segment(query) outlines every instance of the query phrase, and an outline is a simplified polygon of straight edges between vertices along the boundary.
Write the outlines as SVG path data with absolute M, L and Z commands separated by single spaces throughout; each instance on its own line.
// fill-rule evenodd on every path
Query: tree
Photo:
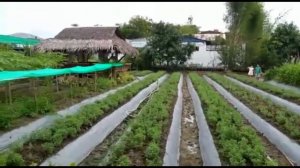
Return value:
M 258 2 L 227 2 L 226 4 L 227 12 L 225 16 L 224 20 L 227 24 L 229 31 L 228 37 L 226 39 L 226 47 L 222 48 L 227 51 L 220 51 L 221 59 L 224 65 L 231 69 L 239 67 L 240 68 L 244 68 L 249 65 L 254 63 L 256 58 L 260 55 L 260 53 L 262 38 L 266 16 L 263 7 L 262 3 Z
M 158 23 L 153 25 L 152 34 L 152 35 L 149 39 L 149 41 L 145 49 L 145 54 L 147 58 L 147 61 L 150 61 L 151 66 L 158 65 L 162 65 L 166 64 L 167 66 L 172 65 L 177 65 L 182 64 L 188 60 L 195 49 L 195 46 L 189 44 L 185 45 L 184 46 L 181 42 L 181 37 L 182 37 L 177 27 L 172 24 L 164 23 L 165 22 L 160 22 Z
M 268 51 L 274 51 L 274 57 L 280 61 L 276 64 L 282 64 L 283 62 L 290 61 L 292 56 L 293 57 L 299 58 L 300 40 L 300 33 L 298 27 L 291 22 L 291 23 L 284 22 L 286 23 L 279 24 L 271 35 L 271 37 L 268 44 Z
M 198 33 L 199 31 L 198 27 L 195 25 L 181 25 L 183 26 L 179 26 L 179 30 L 182 35 L 192 35 Z
M 128 39 L 141 38 L 145 38 L 150 36 L 152 24 L 152 20 L 141 16 L 136 16 L 131 18 L 128 24 L 124 23 L 124 24 L 120 26 L 120 31 L 123 36 Z

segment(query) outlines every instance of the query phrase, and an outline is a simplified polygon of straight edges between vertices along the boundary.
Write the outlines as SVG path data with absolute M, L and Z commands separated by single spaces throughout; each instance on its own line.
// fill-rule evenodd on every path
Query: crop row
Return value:
M 152 73 L 152 71 L 148 70 L 144 70 L 142 71 L 131 71 L 130 73 L 134 75 L 135 76 L 142 76 Z
M 285 98 L 296 103 L 300 104 L 300 94 L 297 93 L 287 89 L 283 89 L 276 86 L 274 86 L 268 83 L 259 81 L 254 78 L 250 78 L 246 76 L 241 75 L 232 73 L 229 73 L 229 76 L 234 77 L 234 78 L 243 82 L 251 85 L 258 88 L 263 90 L 274 94 L 279 96 L 283 98 Z
M 0 111 L 1 114 L 0 119 L 0 129 L 5 130 L 13 128 L 17 125 L 19 125 L 15 122 L 19 119 L 28 118 L 37 118 L 40 116 L 60 110 L 61 108 L 62 100 L 66 103 L 75 102 L 72 100 L 79 100 L 100 92 L 113 88 L 118 85 L 122 85 L 131 81 L 134 79 L 133 76 L 128 73 L 122 73 L 119 78 L 115 79 L 110 79 L 102 77 L 98 77 L 96 81 L 96 89 L 94 79 L 85 78 L 83 79 L 77 79 L 68 83 L 60 87 L 60 91 L 55 91 L 54 86 L 52 82 L 52 78 L 47 78 L 42 80 L 42 86 L 39 86 L 36 92 L 36 99 L 32 94 L 30 88 L 14 91 L 13 96 L 13 100 L 12 104 L 4 103 L 0 103 L 1 108 Z
M 104 99 L 93 104 L 87 105 L 81 108 L 77 114 L 60 119 L 55 122 L 51 127 L 39 130 L 31 135 L 28 141 L 24 144 L 16 147 L 10 151 L 5 153 L 0 156 L 0 165 L 35 165 L 40 163 L 52 154 L 58 151 L 58 150 L 69 142 L 77 137 L 91 127 L 105 115 L 112 111 L 122 104 L 126 102 L 136 94 L 142 89 L 146 87 L 157 79 L 165 73 L 160 71 L 156 73 L 152 74 L 147 77 L 142 81 L 135 83 L 128 87 L 108 96 Z
M 271 100 L 263 98 L 263 97 L 245 89 L 238 85 L 221 75 L 213 73 L 208 74 L 208 77 L 209 76 L 220 84 L 243 102 L 244 102 L 248 105 L 256 112 L 269 122 L 270 122 L 286 134 L 292 138 L 293 138 L 299 142 L 300 138 L 300 116 L 287 110 L 287 109 L 281 106 L 274 104 Z
M 239 112 L 237 111 L 201 77 L 195 73 L 190 73 L 189 75 L 196 90 L 203 104 L 203 109 L 210 128 L 214 137 L 215 142 L 221 159 L 224 165 L 247 165 L 251 166 L 264 165 L 277 165 L 277 162 L 273 160 L 269 160 L 265 152 L 265 148 L 262 143 L 260 139 L 253 128 L 244 123 L 243 119 Z
M 165 141 L 163 138 L 164 137 L 163 133 L 168 130 L 168 126 L 170 114 L 172 108 L 172 104 L 177 94 L 177 87 L 180 75 L 178 72 L 172 74 L 168 80 L 162 85 L 158 92 L 153 95 L 147 103 L 141 110 L 138 114 L 136 118 L 129 124 L 130 130 L 122 136 L 122 141 L 114 146 L 112 148 L 112 153 L 110 158 L 107 164 L 120 166 L 121 165 L 136 165 L 137 160 L 143 162 L 138 165 L 157 166 L 162 165 L 162 155 L 164 152 L 164 147 L 161 143 Z

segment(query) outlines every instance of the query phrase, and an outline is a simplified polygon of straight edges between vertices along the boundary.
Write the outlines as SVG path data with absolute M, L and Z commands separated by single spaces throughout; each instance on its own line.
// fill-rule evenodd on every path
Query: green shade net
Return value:
M 25 38 L 21 38 L 7 35 L 0 35 L 0 43 L 11 44 L 15 44 L 30 45 L 35 45 L 40 43 L 40 40 L 36 39 Z
M 2 83 L 5 81 L 28 78 L 46 77 L 51 76 L 57 76 L 67 74 L 79 74 L 90 73 L 99 71 L 103 71 L 115 67 L 121 67 L 124 65 L 120 63 L 111 63 L 109 64 L 97 64 L 90 66 L 78 66 L 70 68 L 56 69 L 48 68 L 35 70 L 17 71 L 0 71 L 0 83 Z

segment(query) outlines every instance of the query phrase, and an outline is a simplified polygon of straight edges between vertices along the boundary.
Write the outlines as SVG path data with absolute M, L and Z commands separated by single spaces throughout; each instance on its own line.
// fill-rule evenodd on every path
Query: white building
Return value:
M 226 38 L 225 33 L 221 32 L 216 29 L 212 31 L 211 30 L 207 31 L 202 31 L 198 34 L 193 35 L 195 36 L 195 37 L 200 39 L 214 41 L 217 36 L 219 36 L 225 39 Z
M 199 48 L 198 51 L 193 52 L 191 56 L 191 60 L 190 58 L 186 63 L 187 66 L 191 66 L 206 67 L 220 67 L 220 65 L 219 65 L 221 62 L 219 58 L 220 56 L 218 52 L 214 50 L 211 50 L 211 47 L 208 45 L 206 45 L 206 42 L 198 42 L 193 44 L 195 45 Z
M 207 45 L 207 44 L 206 40 L 202 40 L 197 38 L 191 37 L 184 37 L 182 41 L 183 44 L 187 44 L 188 42 L 191 44 L 193 44 L 198 47 L 198 50 L 193 52 L 191 56 L 191 59 L 186 62 L 186 65 L 189 66 L 210 67 L 221 67 L 217 64 L 221 63 L 221 62 L 219 58 L 220 55 L 218 53 L 211 45 Z M 125 40 L 129 43 L 134 47 L 137 48 L 142 48 L 147 45 L 147 40 L 144 38 L 141 38 L 137 39 Z

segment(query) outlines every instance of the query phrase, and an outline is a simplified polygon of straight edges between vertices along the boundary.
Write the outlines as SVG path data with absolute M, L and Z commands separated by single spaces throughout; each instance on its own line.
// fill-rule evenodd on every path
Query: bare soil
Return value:
M 199 137 L 198 132 L 197 124 L 195 118 L 195 114 L 192 99 L 187 88 L 186 75 L 184 75 L 183 88 L 182 87 L 183 97 L 183 107 L 182 120 L 181 125 L 182 123 L 181 137 L 180 156 L 179 165 L 182 166 L 200 166 L 203 164 L 200 152 L 199 142 L 198 137 Z

